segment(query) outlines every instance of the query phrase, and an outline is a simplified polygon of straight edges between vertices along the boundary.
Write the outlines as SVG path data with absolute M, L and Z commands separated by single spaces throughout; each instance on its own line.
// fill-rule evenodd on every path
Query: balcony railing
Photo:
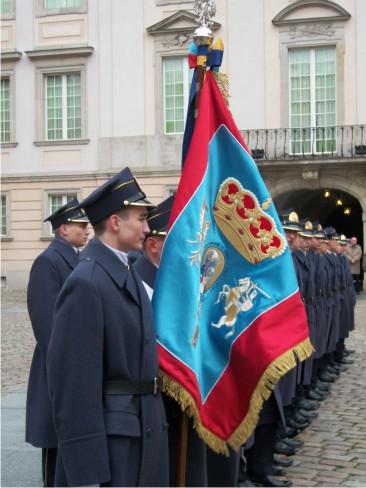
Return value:
M 241 131 L 245 141 L 252 151 L 253 158 L 257 160 L 278 160 L 309 159 L 330 159 L 366 157 L 366 125 L 354 125 L 350 126 L 300 128 L 244 130 Z

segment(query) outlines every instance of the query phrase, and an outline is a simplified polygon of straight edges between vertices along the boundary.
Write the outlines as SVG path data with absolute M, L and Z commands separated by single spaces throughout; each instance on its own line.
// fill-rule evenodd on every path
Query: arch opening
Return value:
M 312 221 L 318 221 L 324 226 L 333 226 L 339 234 L 344 234 L 348 237 L 354 236 L 357 237 L 359 244 L 364 248 L 363 224 L 362 219 L 362 207 L 358 200 L 353 196 L 346 192 L 331 188 L 313 190 L 305 189 L 286 191 L 274 197 L 274 202 L 278 211 L 293 207 L 298 214 L 300 219 L 304 218 L 308 218 Z M 327 197 L 325 191 L 329 191 L 329 195 Z M 344 211 L 349 208 L 349 212 Z M 337 206 L 337 199 L 339 201 Z

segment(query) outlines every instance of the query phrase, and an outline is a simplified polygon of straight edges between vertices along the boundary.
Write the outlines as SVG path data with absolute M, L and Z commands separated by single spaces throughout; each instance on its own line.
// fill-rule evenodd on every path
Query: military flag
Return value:
M 159 352 L 159 359 L 164 388 L 193 419 L 197 432 L 214 451 L 227 454 L 229 446 L 237 450 L 251 434 L 256 425 L 264 400 L 268 398 L 281 376 L 295 366 L 297 361 L 306 359 L 312 352 L 305 310 L 300 297 L 290 251 L 273 202 L 219 89 L 213 71 L 205 72 L 198 107 L 198 115 L 186 141 L 185 161 L 170 220 L 170 227 L 165 242 L 153 300 Z

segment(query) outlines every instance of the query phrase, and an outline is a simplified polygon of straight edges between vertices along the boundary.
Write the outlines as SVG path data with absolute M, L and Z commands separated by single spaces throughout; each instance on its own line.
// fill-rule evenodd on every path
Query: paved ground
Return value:
M 356 329 L 347 343 L 347 347 L 357 349 L 352 358 L 355 362 L 342 376 L 333 387 L 331 396 L 323 402 L 318 418 L 299 437 L 305 441 L 305 445 L 294 458 L 294 465 L 288 469 L 288 476 L 296 487 L 305 486 L 342 486 L 359 487 L 366 486 L 366 318 L 366 294 L 358 300 L 356 311 Z M 40 465 L 40 451 L 24 443 L 24 410 L 27 380 L 34 343 L 25 303 L 25 295 L 21 293 L 3 294 L 2 311 L 2 339 L 1 343 L 2 389 L 2 447 L 1 486 L 41 486 Z

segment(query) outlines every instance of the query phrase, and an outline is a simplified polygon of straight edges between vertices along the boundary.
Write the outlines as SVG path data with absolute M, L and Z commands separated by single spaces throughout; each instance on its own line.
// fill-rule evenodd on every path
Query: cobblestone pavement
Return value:
M 288 478 L 292 481 L 294 486 L 329 487 L 337 486 L 360 487 L 366 486 L 366 341 L 366 298 L 365 293 L 358 301 L 356 307 L 356 328 L 346 342 L 348 348 L 357 351 L 348 358 L 354 360 L 354 364 L 348 366 L 348 371 L 344 372 L 332 387 L 332 392 L 318 410 L 319 416 L 297 438 L 304 440 L 304 445 L 293 458 L 294 464 L 287 471 Z
M 2 394 L 22 388 L 27 384 L 29 371 L 35 342 L 27 310 L 25 292 L 17 291 L 10 292 L 2 291 L 1 324 L 1 380 Z
M 357 350 L 350 358 L 355 361 L 333 386 L 332 393 L 323 403 L 319 411 L 319 417 L 297 437 L 305 441 L 304 445 L 293 459 L 295 464 L 287 470 L 288 477 L 296 487 L 305 486 L 340 486 L 359 487 L 366 486 L 366 294 L 358 299 L 356 310 L 356 328 L 347 342 L 347 347 Z M 27 312 L 24 293 L 2 293 L 2 339 L 1 344 L 2 394 L 5 399 L 4 409 L 16 394 L 21 408 L 17 404 L 11 415 L 18 415 L 18 422 L 7 426 L 8 439 L 14 439 L 11 429 L 15 426 L 20 447 L 12 446 L 11 463 L 17 465 L 21 455 L 38 455 L 38 451 L 28 450 L 23 443 L 25 391 L 34 344 L 34 340 Z M 20 486 L 13 478 L 13 473 L 6 474 L 7 486 Z M 28 477 L 28 482 L 21 481 L 21 486 L 37 486 L 37 482 Z M 8 448 L 3 440 L 3 453 Z M 12 454 L 18 449 L 19 455 Z M 34 466 L 37 462 L 30 466 L 34 472 Z

